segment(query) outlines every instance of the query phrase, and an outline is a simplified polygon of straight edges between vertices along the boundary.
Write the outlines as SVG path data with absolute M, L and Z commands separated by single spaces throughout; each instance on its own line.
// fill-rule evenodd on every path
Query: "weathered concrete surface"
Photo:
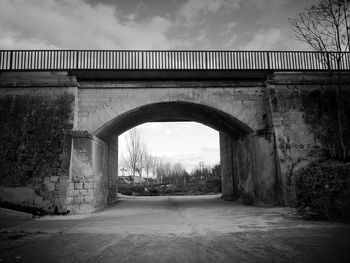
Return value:
M 22 261 L 29 262 L 169 262 L 298 262 L 347 262 L 350 258 L 350 228 L 349 224 L 304 221 L 296 217 L 292 209 L 279 207 L 270 208 L 246 206 L 222 200 L 217 196 L 198 196 L 194 197 L 156 197 L 130 198 L 119 202 L 105 210 L 87 216 L 49 217 L 35 220 L 2 230 L 0 237 L 0 259 L 4 262 Z

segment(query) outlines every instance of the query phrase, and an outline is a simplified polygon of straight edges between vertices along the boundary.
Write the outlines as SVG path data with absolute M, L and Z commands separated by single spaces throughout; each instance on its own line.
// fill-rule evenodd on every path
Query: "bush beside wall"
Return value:
M 350 219 L 350 164 L 334 164 L 330 165 L 310 167 L 302 169 L 295 175 L 296 201 L 296 206 L 307 217 L 311 219 L 330 219 L 328 220 Z

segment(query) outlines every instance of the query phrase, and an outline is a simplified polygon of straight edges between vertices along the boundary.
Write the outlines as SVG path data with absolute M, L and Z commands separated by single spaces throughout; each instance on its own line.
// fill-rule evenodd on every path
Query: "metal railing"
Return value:
M 335 57 L 340 54 L 341 59 L 339 64 L 339 69 L 344 70 L 350 70 L 350 53 L 291 51 L 144 51 L 122 50 L 0 50 L 0 71 L 48 71 L 71 70 L 285 70 L 289 71 L 312 70 L 333 70 L 338 69 L 337 63 Z

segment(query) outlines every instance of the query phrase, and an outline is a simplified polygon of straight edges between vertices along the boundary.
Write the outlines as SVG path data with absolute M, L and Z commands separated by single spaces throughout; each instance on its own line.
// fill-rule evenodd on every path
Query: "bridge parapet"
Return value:
M 350 70 L 350 52 L 345 52 L 341 53 L 331 52 L 295 51 L 220 51 L 164 50 L 159 51 L 153 50 L 2 50 L 0 53 L 0 71 L 37 71 L 84 70 L 245 70 L 302 71 Z M 338 55 L 341 59 L 338 67 L 336 59 Z

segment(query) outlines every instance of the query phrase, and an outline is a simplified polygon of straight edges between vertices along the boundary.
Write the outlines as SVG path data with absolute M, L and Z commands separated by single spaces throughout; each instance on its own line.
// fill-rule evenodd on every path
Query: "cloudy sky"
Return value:
M 288 24 L 288 17 L 294 17 L 305 8 L 319 2 L 315 0 L 0 0 L 0 49 L 181 49 L 260 50 L 303 50 L 308 48 L 294 39 Z M 198 124 L 185 123 L 175 124 L 154 124 L 150 123 L 142 126 L 140 130 L 147 143 L 155 154 L 169 157 L 172 160 L 185 163 L 189 171 L 200 161 L 208 163 L 214 163 L 219 161 L 219 149 L 217 132 Z
M 285 50 L 300 49 L 300 45 L 291 39 L 292 35 L 288 27 L 287 17 L 293 17 L 306 7 L 312 5 L 317 0 L 84 0 L 0 0 L 0 49 L 7 49 L 52 48 L 69 49 L 262 49 Z

